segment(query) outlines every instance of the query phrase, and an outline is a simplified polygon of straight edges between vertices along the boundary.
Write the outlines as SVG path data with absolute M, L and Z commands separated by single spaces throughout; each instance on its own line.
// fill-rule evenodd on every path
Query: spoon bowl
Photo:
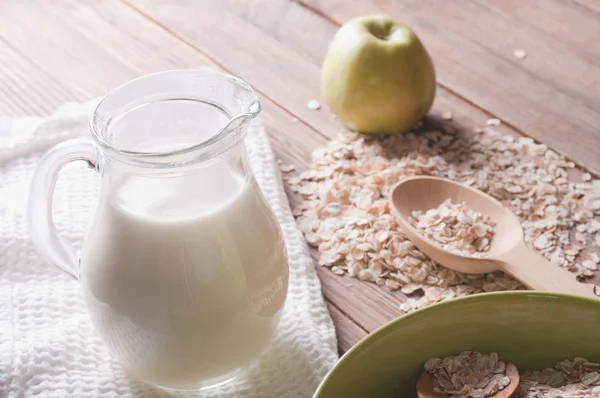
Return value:
M 442 265 L 460 272 L 475 274 L 486 273 L 501 270 L 511 275 L 529 287 L 534 289 L 575 294 L 598 298 L 600 291 L 596 286 L 577 282 L 573 274 L 563 268 L 553 264 L 527 247 L 523 240 L 523 231 L 518 218 L 497 200 L 478 190 L 447 179 L 430 176 L 413 176 L 402 180 L 391 189 L 389 196 L 390 208 L 400 227 L 415 246 L 432 259 Z M 437 243 L 421 234 L 409 221 L 413 211 L 425 211 L 437 207 L 447 199 L 457 203 L 463 202 L 471 209 L 489 217 L 495 222 L 494 235 L 489 250 L 476 257 L 472 257 L 455 253 L 444 249 Z
M 449 268 L 462 272 L 479 274 L 498 270 L 498 264 L 488 260 L 495 255 L 501 255 L 511 250 L 523 240 L 523 231 L 516 216 L 495 199 L 476 189 L 441 178 L 429 176 L 417 176 L 407 178 L 398 183 L 392 190 L 390 196 L 391 209 L 402 230 L 417 247 L 435 261 Z M 455 203 L 465 202 L 473 210 L 479 212 L 490 217 L 496 224 L 494 229 L 495 235 L 491 242 L 489 251 L 482 253 L 481 257 L 471 257 L 455 253 L 442 249 L 439 244 L 421 234 L 410 222 L 409 218 L 414 211 L 425 211 L 438 206 L 447 199 L 451 199 Z

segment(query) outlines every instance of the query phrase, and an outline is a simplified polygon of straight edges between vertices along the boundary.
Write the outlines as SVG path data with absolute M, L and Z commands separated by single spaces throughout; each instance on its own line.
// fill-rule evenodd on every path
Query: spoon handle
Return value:
M 509 252 L 497 257 L 501 264 L 501 269 L 514 277 L 529 287 L 536 290 L 548 291 L 572 294 L 588 297 L 600 298 L 600 287 L 597 287 L 593 284 L 579 283 L 573 274 L 567 270 L 548 261 L 539 254 L 530 249 L 522 242 Z

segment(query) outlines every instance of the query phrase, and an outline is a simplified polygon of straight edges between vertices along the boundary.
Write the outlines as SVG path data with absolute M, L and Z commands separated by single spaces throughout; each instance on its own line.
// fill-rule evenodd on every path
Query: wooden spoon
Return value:
M 446 179 L 429 176 L 417 176 L 404 179 L 391 190 L 389 197 L 391 210 L 397 220 L 398 224 L 415 246 L 432 259 L 449 268 L 462 272 L 476 274 L 501 270 L 511 275 L 532 289 L 566 293 L 596 298 L 600 297 L 600 289 L 592 284 L 579 283 L 569 271 L 553 264 L 526 246 L 523 239 L 523 230 L 517 217 L 497 200 L 478 190 Z M 448 198 L 457 203 L 465 202 L 468 207 L 490 217 L 496 223 L 495 232 L 489 250 L 480 257 L 471 257 L 453 253 L 444 249 L 437 243 L 421 234 L 409 221 L 412 212 L 417 210 L 424 211 L 437 207 Z
M 416 388 L 418 397 L 421 398 L 449 398 L 449 395 L 437 392 L 433 390 L 434 376 L 430 373 L 424 370 L 417 382 Z M 515 365 L 511 363 L 506 363 L 506 376 L 508 376 L 510 380 L 510 384 L 505 388 L 496 394 L 489 397 L 490 398 L 509 398 L 516 390 L 520 381 L 520 377 L 517 369 Z

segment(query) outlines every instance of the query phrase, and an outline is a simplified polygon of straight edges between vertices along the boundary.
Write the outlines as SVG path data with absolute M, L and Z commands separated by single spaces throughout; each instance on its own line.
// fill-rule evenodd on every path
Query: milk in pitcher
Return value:
M 268 209 L 253 179 L 237 174 L 230 167 L 210 167 L 174 178 L 124 174 L 106 183 L 112 186 L 102 190 L 105 194 L 84 245 L 81 268 L 84 294 L 90 309 L 93 322 L 114 354 L 129 361 L 125 364 L 145 379 L 160 386 L 179 389 L 195 389 L 228 379 L 258 356 L 272 338 L 276 330 L 287 287 L 288 270 L 281 232 L 276 220 Z

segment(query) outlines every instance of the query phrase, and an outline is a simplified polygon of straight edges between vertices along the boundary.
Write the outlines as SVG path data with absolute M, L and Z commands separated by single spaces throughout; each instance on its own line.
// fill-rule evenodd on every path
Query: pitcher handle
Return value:
M 58 174 L 62 167 L 73 161 L 84 160 L 93 168 L 97 168 L 96 154 L 93 142 L 89 139 L 82 138 L 69 140 L 55 146 L 43 156 L 33 176 L 30 187 L 28 203 L 28 229 L 33 242 L 41 254 L 53 264 L 79 280 L 79 261 L 76 249 L 66 242 L 57 232 L 52 216 L 52 207 L 53 195 Z

